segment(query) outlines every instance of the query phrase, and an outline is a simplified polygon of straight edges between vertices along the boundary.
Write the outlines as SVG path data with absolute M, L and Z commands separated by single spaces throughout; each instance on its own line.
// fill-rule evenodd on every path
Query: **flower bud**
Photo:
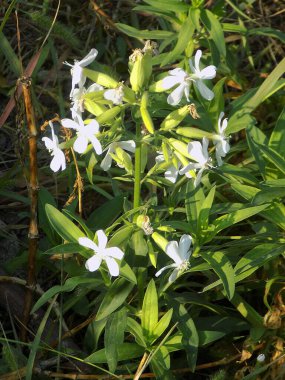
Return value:
M 144 92 L 142 96 L 140 110 L 141 115 L 144 125 L 148 131 L 149 133 L 153 134 L 154 132 L 154 127 L 152 119 L 149 113 L 147 108 L 148 102 L 148 92 Z
M 84 75 L 96 83 L 105 87 L 110 88 L 114 88 L 118 87 L 119 84 L 120 83 L 108 75 L 104 73 L 88 69 L 84 68 L 83 71 Z
M 173 111 L 168 115 L 166 117 L 161 124 L 160 128 L 164 130 L 169 130 L 176 127 L 178 125 L 182 122 L 189 112 L 189 107 L 190 106 L 186 105 L 185 106 L 174 111 Z
M 156 244 L 164 251 L 165 251 L 166 247 L 168 243 L 168 242 L 163 236 L 162 237 L 159 233 L 155 232 L 151 235 Z
M 201 138 L 206 137 L 209 139 L 213 139 L 214 134 L 210 133 L 200 129 L 191 127 L 181 127 L 176 129 L 176 133 L 186 137 L 195 138 Z
M 121 106 L 116 106 L 107 110 L 103 113 L 98 116 L 97 119 L 98 123 L 101 124 L 107 123 L 113 120 L 121 111 L 123 107 Z

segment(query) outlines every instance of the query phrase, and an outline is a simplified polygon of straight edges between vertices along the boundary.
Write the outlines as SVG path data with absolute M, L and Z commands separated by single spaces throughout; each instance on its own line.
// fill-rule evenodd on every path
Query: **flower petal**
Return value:
M 105 248 L 105 252 L 106 256 L 115 258 L 116 259 L 121 260 L 123 258 L 124 254 L 124 253 L 120 248 L 116 247 L 112 247 L 108 248 Z
M 161 273 L 170 268 L 175 268 L 178 266 L 175 264 L 170 264 L 172 265 L 168 265 L 162 268 L 157 272 L 155 274 L 156 277 L 160 276 Z
M 175 90 L 171 92 L 167 99 L 168 104 L 173 105 L 171 106 L 176 106 L 181 100 L 186 86 L 189 86 L 189 84 L 185 83 L 181 83 Z
M 99 125 L 98 123 L 94 118 L 90 123 L 84 126 L 84 128 L 86 136 L 91 135 L 98 134 L 99 132 Z
M 73 147 L 74 151 L 75 151 L 80 154 L 85 152 L 87 148 L 88 144 L 88 139 L 84 136 L 79 135 L 75 141 Z
M 176 85 L 176 84 L 181 83 L 181 78 L 178 76 L 174 76 L 170 75 L 172 76 L 166 76 L 166 77 L 162 79 L 161 85 L 163 89 L 167 90 L 171 88 Z
M 47 137 L 43 137 L 42 140 L 43 141 L 45 145 L 48 150 L 53 150 L 57 147 L 56 146 L 55 142 L 51 139 Z
M 112 162 L 112 158 L 110 154 L 109 149 L 108 151 L 101 163 L 100 166 L 104 171 L 106 171 L 110 169 Z
M 136 145 L 135 142 L 136 141 L 130 140 L 126 141 L 122 141 L 117 143 L 121 148 L 128 151 L 133 153 L 134 152 L 135 152 Z
M 79 129 L 79 127 L 78 123 L 77 123 L 73 120 L 66 118 L 61 120 L 61 123 L 63 127 L 77 130 Z
M 190 171 L 191 170 L 196 169 L 196 167 L 197 165 L 193 163 L 191 163 L 186 166 L 179 170 L 179 174 L 182 175 L 183 175 Z
M 98 240 L 98 244 L 99 250 L 104 250 L 106 247 L 108 239 L 106 235 L 103 230 L 99 230 L 96 232 Z
M 206 168 L 201 168 L 198 173 L 194 181 L 194 187 L 196 187 L 200 184 L 203 172 L 205 169 Z
M 119 275 L 119 266 L 115 259 L 107 256 L 105 259 L 108 269 L 112 277 L 113 275 L 114 277 Z
M 90 93 L 100 91 L 104 90 L 102 89 L 104 88 L 100 85 L 96 83 L 94 83 L 88 87 L 86 91 L 86 93 Z
M 94 252 L 98 252 L 98 246 L 90 239 L 86 237 L 80 237 L 78 240 L 79 244 L 94 251 Z
M 175 268 L 171 274 L 168 280 L 168 282 L 173 282 L 177 279 L 179 272 L 179 268 Z
M 170 165 L 172 166 L 169 166 L 167 170 L 165 172 L 165 178 L 169 180 L 170 182 L 175 183 L 177 179 L 179 171 L 178 170 L 174 165 Z
M 175 241 L 170 241 L 167 245 L 165 251 L 168 256 L 177 264 L 179 265 L 183 261 L 181 257 L 180 258 L 178 243 Z
M 100 257 L 95 254 L 96 255 L 94 255 L 86 261 L 85 265 L 86 269 L 90 271 L 90 272 L 94 272 L 95 271 L 100 267 L 102 260 Z
M 98 155 L 101 155 L 102 153 L 102 148 L 101 144 L 98 139 L 94 136 L 89 136 L 89 139 L 92 144 L 95 151 Z
M 88 54 L 80 61 L 78 63 L 81 67 L 85 67 L 86 66 L 93 62 L 98 54 L 98 51 L 94 48 L 92 48 Z
M 212 79 L 216 77 L 216 67 L 214 65 L 210 65 L 201 70 L 199 74 L 199 78 L 202 79 Z
M 191 157 L 200 164 L 203 165 L 207 159 L 204 157 L 203 150 L 201 143 L 198 141 L 193 141 L 189 143 L 188 144 L 188 152 Z
M 195 60 L 195 67 L 196 71 L 200 72 L 200 60 L 202 55 L 202 51 L 200 49 L 198 50 L 197 51 L 195 55 L 194 62 Z
M 179 252 L 180 256 L 183 260 L 189 260 L 190 254 L 189 250 L 192 242 L 192 238 L 189 234 L 185 234 L 181 236 L 179 243 Z
M 213 99 L 214 97 L 214 93 L 201 81 L 203 80 L 196 80 L 194 83 L 198 89 L 202 97 L 209 101 Z
M 63 171 L 64 170 L 66 169 L 66 165 L 65 156 L 63 152 L 58 148 L 54 150 L 54 157 L 51 162 L 50 165 L 51 170 L 52 170 L 55 172 L 57 172 L 61 167 Z

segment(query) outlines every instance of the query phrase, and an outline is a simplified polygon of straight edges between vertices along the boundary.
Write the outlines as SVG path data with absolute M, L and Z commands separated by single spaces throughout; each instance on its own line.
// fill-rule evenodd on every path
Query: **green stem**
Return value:
M 141 182 L 141 127 L 139 123 L 136 123 L 136 139 L 135 160 L 135 168 L 134 189 L 134 205 L 133 203 L 134 208 L 136 208 L 140 206 L 140 202 Z

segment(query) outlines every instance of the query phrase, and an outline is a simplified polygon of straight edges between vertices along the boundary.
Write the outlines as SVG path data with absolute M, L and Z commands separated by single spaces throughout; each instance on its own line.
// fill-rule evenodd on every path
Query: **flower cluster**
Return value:
M 120 127 L 118 132 L 113 126 L 109 132 L 100 134 L 100 126 L 96 119 L 83 120 L 83 114 L 86 106 L 89 111 L 86 99 L 100 99 L 100 109 L 105 110 L 105 105 L 110 106 L 111 112 L 121 110 L 119 106 L 126 102 L 122 108 L 132 107 L 134 104 L 136 123 L 139 119 L 136 112 L 150 135 L 155 135 L 155 130 L 149 107 L 149 97 L 146 88 L 150 83 L 152 71 L 152 55 L 156 48 L 148 40 L 145 49 L 135 51 L 130 58 L 130 79 L 131 89 L 124 84 L 113 81 L 108 87 L 102 79 L 85 89 L 87 69 L 83 69 L 92 63 L 99 52 L 94 48 L 80 61 L 75 60 L 74 64 L 64 63 L 70 66 L 72 79 L 70 95 L 71 103 L 71 118 L 65 118 L 61 120 L 62 126 L 75 132 L 76 136 L 72 139 L 74 151 L 80 154 L 85 154 L 90 143 L 97 155 L 106 154 L 99 165 L 103 171 L 108 171 L 114 159 L 120 168 L 124 168 L 128 174 L 132 173 L 132 160 L 130 154 L 141 151 L 136 149 L 135 140 L 120 140 L 122 135 Z M 202 141 L 189 141 L 187 147 L 184 141 L 178 141 L 179 145 L 172 144 L 174 139 L 168 140 L 161 135 L 161 147 L 159 147 L 152 172 L 163 169 L 166 180 L 173 184 L 177 181 L 178 175 L 184 175 L 189 178 L 193 178 L 195 187 L 200 185 L 204 171 L 213 168 L 212 161 L 208 148 L 211 139 L 215 148 L 216 161 L 219 166 L 223 164 L 223 159 L 230 150 L 228 138 L 226 134 L 227 121 L 222 111 L 218 119 L 216 133 L 197 134 L 202 137 Z M 216 77 L 216 67 L 212 65 L 202 68 L 200 63 L 202 55 L 201 50 L 197 50 L 194 59 L 189 60 L 189 72 L 179 68 L 172 69 L 160 82 L 163 90 L 173 89 L 167 98 L 168 104 L 175 106 L 179 104 L 183 96 L 190 102 L 190 91 L 192 83 L 202 98 L 211 101 L 214 97 L 214 92 L 206 86 L 207 81 Z M 93 255 L 86 262 L 86 269 L 92 272 L 97 271 L 104 261 L 111 276 L 118 276 L 120 271 L 118 261 L 123 259 L 124 253 L 119 247 L 107 247 L 108 239 L 103 230 L 98 230 L 95 234 L 98 244 L 86 237 L 79 238 L 78 243 L 82 246 L 93 251 Z M 174 268 L 168 282 L 173 282 L 184 272 L 188 269 L 191 252 L 192 236 L 183 234 L 179 242 L 171 241 L 166 245 L 165 253 L 175 262 L 160 269 L 155 275 L 158 276 L 167 269 Z M 65 155 L 61 149 L 51 121 L 51 138 L 46 137 L 42 139 L 53 158 L 49 167 L 55 172 L 66 169 Z M 162 124 L 161 130 L 168 131 L 175 128 L 188 113 L 195 119 L 199 117 L 195 103 L 191 103 L 174 112 L 174 127 L 171 127 L 171 113 Z M 146 235 L 153 235 L 153 228 L 148 217 L 144 216 L 140 226 Z M 100 139 L 103 135 L 106 144 L 103 150 Z M 152 141 L 158 142 L 160 138 L 158 133 Z M 142 132 L 139 140 L 142 146 L 144 137 Z M 140 170 L 140 164 L 135 166 L 136 171 Z M 128 99 L 130 92 L 133 100 Z M 102 84 L 109 89 L 104 88 Z

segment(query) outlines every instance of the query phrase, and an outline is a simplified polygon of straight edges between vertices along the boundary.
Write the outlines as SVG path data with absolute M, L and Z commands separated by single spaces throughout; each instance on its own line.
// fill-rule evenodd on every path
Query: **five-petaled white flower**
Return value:
M 83 73 L 83 67 L 85 67 L 92 63 L 96 57 L 98 53 L 98 51 L 94 48 L 90 50 L 90 51 L 83 59 L 79 61 L 75 60 L 73 65 L 67 62 L 63 62 L 67 65 L 71 67 L 72 83 L 72 87 L 70 95 L 72 97 L 75 87 L 78 83 L 79 88 L 83 86 L 84 86 L 86 79 L 85 75 Z
M 113 102 L 113 104 L 118 105 L 122 104 L 124 95 L 123 86 L 121 85 L 114 89 L 112 89 L 106 90 L 104 93 L 104 98 Z
M 92 120 L 89 124 L 85 125 L 81 117 L 77 113 L 75 120 L 69 119 L 62 119 L 61 124 L 66 128 L 73 129 L 77 131 L 77 138 L 74 143 L 73 148 L 76 152 L 80 153 L 84 153 L 86 151 L 89 141 L 91 142 L 95 151 L 99 156 L 102 152 L 102 148 L 99 140 L 94 136 L 99 133 L 99 125 L 96 120 Z
M 107 151 L 106 155 L 102 161 L 100 167 L 105 171 L 109 170 L 111 166 L 113 158 L 112 157 L 112 153 L 113 155 L 116 151 L 117 146 L 118 147 L 122 149 L 130 152 L 133 153 L 135 152 L 135 148 L 136 146 L 134 141 L 132 140 L 127 140 L 129 141 L 124 141 L 112 142 L 104 151 L 108 150 Z M 118 163 L 118 166 L 122 168 L 125 166 Z
M 189 60 L 189 64 L 193 74 L 189 74 L 180 68 L 169 71 L 170 75 L 163 78 L 162 83 L 162 88 L 167 90 L 178 84 L 174 91 L 171 92 L 166 101 L 171 105 L 176 106 L 181 100 L 184 93 L 185 96 L 188 102 L 189 100 L 189 94 L 191 82 L 197 87 L 200 93 L 204 98 L 208 100 L 213 100 L 214 94 L 202 81 L 209 79 L 213 79 L 216 75 L 216 67 L 212 65 L 208 66 L 201 70 L 200 69 L 200 61 L 202 54 L 201 50 L 197 50 L 194 60 L 194 66 L 191 59 Z
M 214 96 L 214 94 L 203 82 L 203 80 L 212 79 L 216 76 L 216 67 L 213 65 L 208 66 L 201 70 L 200 69 L 200 60 L 202 55 L 202 51 L 201 50 L 197 50 L 194 60 L 194 66 L 191 58 L 189 61 L 189 64 L 191 69 L 193 73 L 193 75 L 191 75 L 191 80 L 193 80 L 194 84 L 198 89 L 200 93 L 204 98 L 208 100 L 212 100 Z
M 189 143 L 188 146 L 188 151 L 189 155 L 198 163 L 191 163 L 184 167 L 178 172 L 181 174 L 185 174 L 190 170 L 199 170 L 197 175 L 194 181 L 194 185 L 195 187 L 201 182 L 201 178 L 204 170 L 211 166 L 211 159 L 209 156 L 208 151 L 208 147 L 209 141 L 205 136 L 202 140 L 202 144 L 198 141 L 194 141 Z
M 219 166 L 223 165 L 222 157 L 225 157 L 228 152 L 229 152 L 230 148 L 230 146 L 227 138 L 224 133 L 227 127 L 227 118 L 223 119 L 224 115 L 224 112 L 221 112 L 219 116 L 218 123 L 218 128 L 219 134 L 215 135 L 214 138 L 214 143 L 216 150 L 216 158 Z
M 71 98 L 72 106 L 71 111 L 73 120 L 77 115 L 81 116 L 84 111 L 84 95 L 90 93 L 99 91 L 104 90 L 102 86 L 96 83 L 94 83 L 86 89 L 87 88 L 83 87 L 75 88 L 72 93 Z
M 47 137 L 43 137 L 42 140 L 45 144 L 46 147 L 49 151 L 53 157 L 53 158 L 50 164 L 50 168 L 55 172 L 56 172 L 61 169 L 62 171 L 66 169 L 66 163 L 65 156 L 63 152 L 59 147 L 58 138 L 54 132 L 53 124 L 50 120 L 49 124 L 51 129 L 52 137 L 52 139 L 51 139 Z
M 174 262 L 174 264 L 167 265 L 158 271 L 155 275 L 157 277 L 164 271 L 170 268 L 174 268 L 174 269 L 169 278 L 168 281 L 171 282 L 175 281 L 178 276 L 183 272 L 189 268 L 189 261 L 191 253 L 190 248 L 192 240 L 192 236 L 184 234 L 180 239 L 179 244 L 175 241 L 171 241 L 167 244 L 166 249 L 166 253 Z
M 121 260 L 124 256 L 124 252 L 120 248 L 116 247 L 106 247 L 108 240 L 103 230 L 97 230 L 98 245 L 93 241 L 86 237 L 82 237 L 78 239 L 79 244 L 94 251 L 94 255 L 86 261 L 85 265 L 86 269 L 92 272 L 96 271 L 100 266 L 103 260 L 105 261 L 111 276 L 119 276 L 119 265 L 115 259 Z

